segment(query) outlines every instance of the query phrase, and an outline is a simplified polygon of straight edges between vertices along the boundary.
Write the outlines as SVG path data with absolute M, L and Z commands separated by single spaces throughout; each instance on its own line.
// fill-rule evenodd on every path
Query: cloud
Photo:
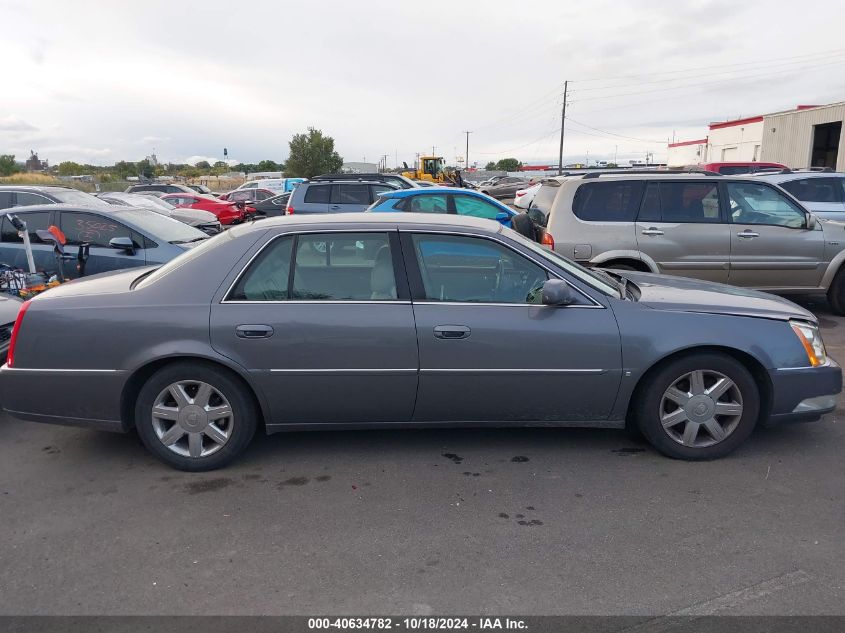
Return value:
M 31 132 L 38 131 L 38 128 L 30 123 L 14 115 L 9 115 L 5 117 L 0 117 L 0 132 Z

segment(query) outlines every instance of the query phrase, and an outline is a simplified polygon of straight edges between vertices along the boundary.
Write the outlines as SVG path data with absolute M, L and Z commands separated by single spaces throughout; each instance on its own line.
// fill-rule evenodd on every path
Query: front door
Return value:
M 214 348 L 246 369 L 263 392 L 271 408 L 271 424 L 305 424 L 407 422 L 411 418 L 417 387 L 418 357 L 415 328 L 405 274 L 399 257 L 398 233 L 382 231 L 331 232 L 270 236 L 229 290 L 214 299 L 211 311 L 211 341 Z
M 534 261 L 500 241 L 485 238 L 420 232 L 403 234 L 403 250 L 412 283 L 420 362 L 420 380 L 414 420 L 421 422 L 529 422 L 594 421 L 608 418 L 620 383 L 621 362 L 619 333 L 613 312 L 579 292 L 579 304 L 561 308 L 541 305 L 541 288 L 551 274 Z
M 656 263 L 659 273 L 689 277 L 719 282 L 727 282 L 730 259 L 730 229 L 720 208 L 718 186 L 713 177 L 707 180 L 680 180 L 672 182 L 648 182 L 636 224 L 636 235 L 639 251 Z
M 731 227 L 731 267 L 729 281 L 732 285 L 769 289 L 804 287 L 818 287 L 824 268 L 824 234 L 820 222 L 812 229 L 807 228 L 807 214 L 786 196 L 767 183 L 725 182 L 725 196 L 730 209 Z
M 146 265 L 144 238 L 121 223 L 112 219 L 106 215 L 74 211 L 59 211 L 59 226 L 66 238 L 65 253 L 68 257 L 63 266 L 65 277 L 69 279 L 79 277 L 81 264 L 78 260 L 79 246 L 84 243 L 89 244 L 88 258 L 84 265 L 84 275 L 88 276 L 100 273 Z M 109 245 L 110 240 L 117 237 L 129 237 L 137 247 L 131 252 L 113 248 Z

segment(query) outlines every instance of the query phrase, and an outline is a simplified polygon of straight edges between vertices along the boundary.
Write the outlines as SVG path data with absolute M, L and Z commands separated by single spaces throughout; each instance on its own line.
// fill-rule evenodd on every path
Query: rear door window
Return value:
M 37 205 L 50 204 L 54 204 L 54 202 L 42 195 L 28 192 L 17 192 L 16 197 L 15 206 Z
M 304 197 L 304 203 L 328 204 L 330 199 L 331 185 L 312 185 L 307 188 Z
M 460 215 L 490 219 L 495 219 L 503 211 L 494 205 L 482 199 L 472 196 L 456 194 L 454 198 L 456 213 Z
M 369 186 L 364 184 L 342 184 L 334 186 L 331 203 L 336 204 L 362 205 L 367 206 L 371 203 L 370 199 Z
M 415 213 L 436 213 L 443 214 L 448 213 L 448 202 L 446 194 L 430 194 L 424 195 L 411 196 L 403 206 L 403 210 Z
M 644 185 L 643 181 L 631 180 L 623 181 L 613 181 L 589 183 L 582 185 L 576 193 L 573 203 L 573 213 L 580 219 L 586 221 L 634 222 L 639 207 Z
M 12 192 L 6 192 L 0 191 L 0 209 L 4 209 L 8 208 L 12 206 Z
M 644 222 L 689 223 L 721 223 L 721 218 L 719 202 L 718 183 L 695 182 L 649 182 L 643 199 L 637 221 Z
M 31 243 L 43 243 L 36 233 L 39 230 L 46 230 L 50 225 L 51 213 L 46 211 L 37 211 L 39 212 L 18 213 L 14 213 L 19 219 L 26 223 Z M 4 215 L 0 227 L 0 240 L 3 243 L 22 243 L 23 239 L 8 217 L 8 215 Z

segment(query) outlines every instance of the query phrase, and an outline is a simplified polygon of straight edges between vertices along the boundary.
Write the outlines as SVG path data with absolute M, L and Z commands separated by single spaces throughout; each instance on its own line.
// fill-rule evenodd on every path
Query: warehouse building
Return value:
M 793 167 L 806 167 L 829 168 L 839 171 L 845 171 L 845 138 L 843 138 L 843 122 L 845 122 L 845 101 L 827 105 L 801 109 L 796 111 L 773 114 L 764 116 L 763 148 L 760 160 L 780 163 Z
M 702 139 L 675 142 L 668 145 L 667 160 L 668 167 L 679 167 L 714 162 L 775 162 L 798 168 L 810 166 L 839 168 L 845 170 L 845 142 L 841 142 L 843 117 L 845 119 L 845 102 L 823 106 L 799 105 L 793 110 L 711 123 L 706 137 Z

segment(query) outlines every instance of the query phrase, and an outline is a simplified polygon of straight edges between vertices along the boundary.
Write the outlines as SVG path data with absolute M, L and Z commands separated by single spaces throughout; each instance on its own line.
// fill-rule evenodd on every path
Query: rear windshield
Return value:
M 118 217 L 133 224 L 139 230 L 146 233 L 152 239 L 173 243 L 185 243 L 202 240 L 208 237 L 205 233 L 182 222 L 151 211 L 141 209 L 121 211 Z
M 67 203 L 88 206 L 93 206 L 97 207 L 110 206 L 109 203 L 94 196 L 88 193 L 72 189 L 65 190 L 53 190 L 49 192 L 63 203 Z

